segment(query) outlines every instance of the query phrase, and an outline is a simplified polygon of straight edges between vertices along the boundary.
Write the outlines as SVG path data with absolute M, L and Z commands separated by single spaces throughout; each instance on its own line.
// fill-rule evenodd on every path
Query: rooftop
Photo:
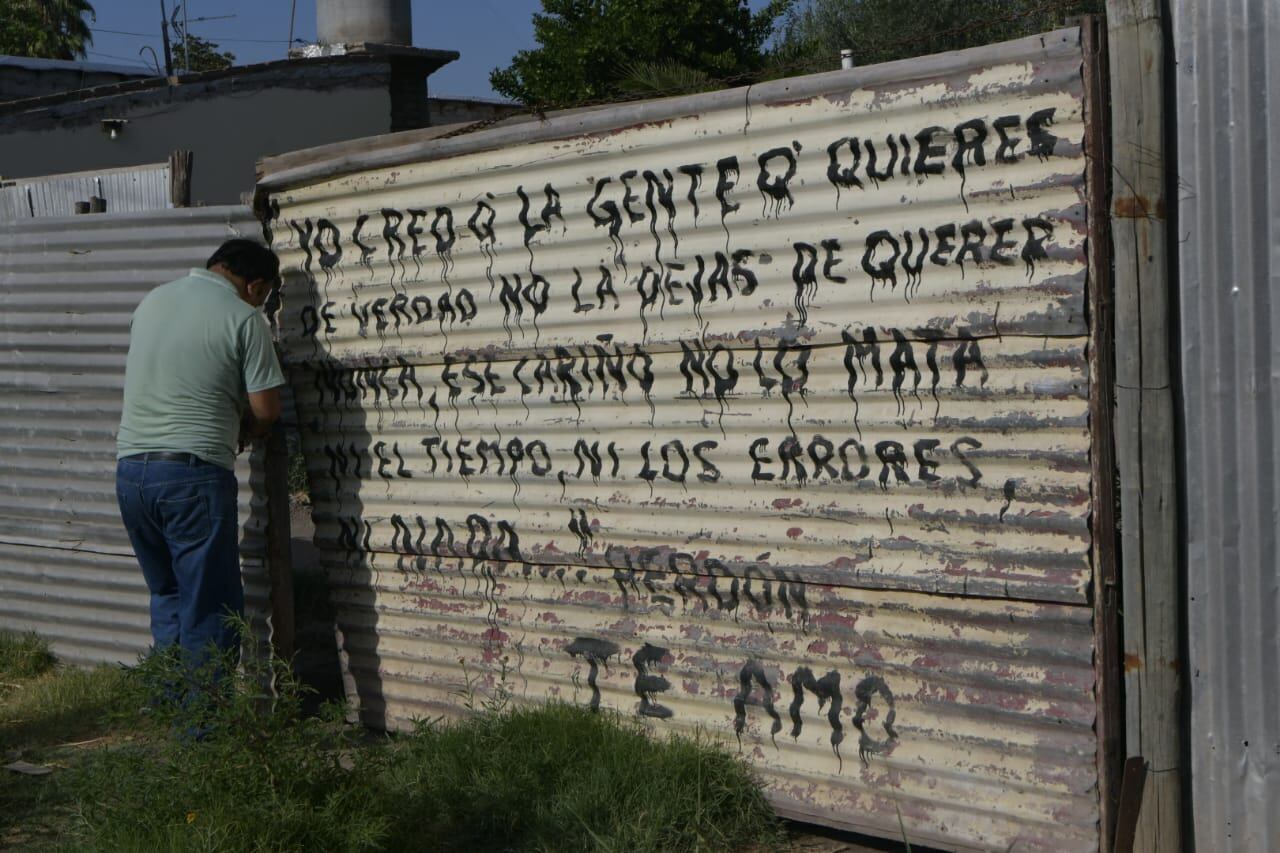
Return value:
M 154 76 L 146 68 L 139 66 L 118 65 L 78 60 L 58 60 L 4 55 L 0 55 L 0 68 L 18 68 L 34 71 L 62 71 L 88 73 L 113 74 L 141 78 Z
M 81 102 L 122 94 L 139 93 L 168 87 L 202 83 L 272 72 L 288 72 L 291 76 L 332 67 L 336 64 L 357 64 L 389 59 L 393 61 L 418 64 L 424 74 L 432 73 L 461 55 L 456 51 L 369 44 L 349 46 L 346 53 L 308 58 L 290 58 L 230 67 L 225 69 L 160 78 L 131 68 L 128 72 L 136 78 L 121 82 L 0 103 L 0 113 L 7 114 L 63 104 Z M 51 63 L 77 70 L 84 70 L 86 64 L 53 60 L 38 60 L 16 57 L 2 57 L 16 62 Z

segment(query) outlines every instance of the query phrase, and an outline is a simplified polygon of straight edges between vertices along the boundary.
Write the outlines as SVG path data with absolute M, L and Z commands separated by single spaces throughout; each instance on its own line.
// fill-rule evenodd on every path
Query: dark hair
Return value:
M 210 269 L 219 264 L 223 265 L 232 273 L 249 281 L 264 280 L 274 285 L 278 282 L 280 261 L 271 250 L 259 243 L 249 239 L 238 238 L 225 241 L 206 262 L 206 269 Z

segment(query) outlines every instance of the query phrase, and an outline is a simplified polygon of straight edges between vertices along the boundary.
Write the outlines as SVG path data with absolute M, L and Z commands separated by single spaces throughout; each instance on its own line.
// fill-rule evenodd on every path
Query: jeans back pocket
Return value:
M 207 500 L 204 495 L 194 495 L 189 497 L 174 499 L 159 499 L 156 504 L 164 535 L 167 540 L 183 544 L 194 544 L 207 540 L 211 533 L 211 524 Z

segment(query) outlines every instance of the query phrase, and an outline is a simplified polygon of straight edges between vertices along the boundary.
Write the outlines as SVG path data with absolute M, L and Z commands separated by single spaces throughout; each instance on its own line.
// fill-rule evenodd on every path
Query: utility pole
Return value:
M 173 77 L 173 66 L 171 48 L 168 30 L 168 15 L 165 6 L 164 0 L 160 0 L 162 15 L 161 21 L 162 27 L 162 36 L 165 64 L 165 72 L 166 76 Z

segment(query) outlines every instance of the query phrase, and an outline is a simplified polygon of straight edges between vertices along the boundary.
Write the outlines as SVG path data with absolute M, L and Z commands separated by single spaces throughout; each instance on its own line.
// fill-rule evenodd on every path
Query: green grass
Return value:
M 395 749 L 395 759 L 387 772 L 388 791 L 402 792 L 402 818 L 394 824 L 387 849 L 411 849 L 416 839 L 430 849 L 450 851 L 511 849 L 545 851 L 582 850 L 635 851 L 736 850 L 755 845 L 772 850 L 781 839 L 780 829 L 743 761 L 702 739 L 674 738 L 654 743 L 635 721 L 560 703 L 481 716 L 453 725 L 422 726 Z
M 7 683 L 0 686 L 12 689 L 15 681 L 34 677 L 52 669 L 55 663 L 55 659 L 50 650 L 47 642 L 33 633 L 17 634 L 9 632 L 0 632 L 0 682 Z
M 5 673 L 0 683 L 0 755 L 38 751 L 102 736 L 110 731 L 128 729 L 121 722 L 131 716 L 136 721 L 138 708 L 128 690 L 126 670 L 120 666 L 102 665 L 92 669 L 65 667 L 57 664 L 46 643 L 31 634 L 22 635 L 0 632 L 0 672 Z
M 280 661 L 247 660 L 228 691 L 206 692 L 206 704 L 161 701 L 153 688 L 182 679 L 185 671 L 163 657 L 151 657 L 132 669 L 75 670 L 58 667 L 25 679 L 0 700 L 0 740 L 28 760 L 59 768 L 50 776 L 0 775 L 0 847 L 110 851 L 294 851 L 505 850 L 538 851 L 700 851 L 777 849 L 784 836 L 743 761 L 703 739 L 652 740 L 636 720 L 559 704 L 520 709 L 502 708 L 455 723 L 420 724 L 413 733 L 388 738 L 345 724 L 343 706 L 327 705 L 318 717 L 302 713 L 304 690 Z M 208 733 L 199 741 L 175 735 L 196 727 Z M 274 694 L 262 687 L 274 680 Z
M 57 850 L 64 839 L 68 839 L 74 822 L 74 796 L 59 773 L 38 777 L 31 777 L 0 769 L 0 850 Z M 41 757 L 41 761 L 52 760 L 63 762 L 69 759 L 46 752 Z
M 120 666 L 103 665 L 93 669 L 59 668 L 36 677 L 9 691 L 0 703 L 0 751 L 47 746 L 99 736 L 110 728 L 111 717 L 137 711 L 138 706 L 129 707 L 124 692 L 126 675 Z
M 75 765 L 90 747 L 100 747 L 109 738 L 119 740 L 138 723 L 128 721 L 129 708 L 125 674 L 121 667 L 104 666 L 89 670 L 59 667 L 46 642 L 32 634 L 0 633 L 0 759 L 0 766 L 15 760 L 56 768 L 52 774 L 37 777 L 0 769 L 0 849 L 60 849 L 70 836 L 75 823 L 74 812 L 75 794 L 63 769 Z

